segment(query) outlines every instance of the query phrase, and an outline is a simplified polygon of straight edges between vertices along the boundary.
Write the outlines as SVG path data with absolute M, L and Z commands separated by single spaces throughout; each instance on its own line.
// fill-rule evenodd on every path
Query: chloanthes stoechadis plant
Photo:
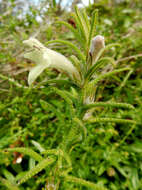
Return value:
M 25 52 L 24 57 L 30 60 L 35 64 L 29 72 L 28 78 L 28 82 L 30 89 L 38 87 L 36 80 L 41 73 L 47 70 L 56 68 L 60 73 L 55 79 L 50 79 L 44 82 L 48 82 L 48 87 L 44 87 L 42 82 L 42 88 L 47 88 L 46 92 L 47 96 L 51 94 L 56 94 L 62 98 L 65 102 L 68 110 L 68 114 L 65 119 L 64 114 L 59 111 L 50 103 L 44 100 L 40 100 L 41 107 L 45 110 L 51 110 L 56 116 L 57 120 L 61 123 L 64 128 L 65 125 L 65 131 L 60 143 L 55 147 L 47 150 L 41 149 L 40 145 L 34 144 L 39 150 L 40 154 L 26 147 L 20 148 L 9 148 L 4 151 L 11 152 L 19 152 L 27 155 L 33 158 L 38 164 L 20 177 L 16 183 L 17 187 L 44 169 L 50 170 L 49 175 L 53 175 L 56 180 L 54 183 L 49 183 L 44 187 L 47 189 L 52 186 L 52 189 L 60 189 L 60 184 L 62 187 L 62 181 L 73 183 L 79 185 L 82 190 L 85 185 L 88 189 L 99 190 L 108 190 L 102 183 L 98 184 L 93 181 L 92 182 L 74 175 L 72 172 L 74 168 L 72 161 L 72 151 L 76 145 L 86 141 L 87 138 L 88 126 L 94 127 L 95 125 L 111 123 L 115 125 L 119 124 L 122 125 L 128 124 L 133 128 L 136 124 L 135 120 L 115 117 L 108 117 L 106 116 L 102 117 L 99 115 L 94 114 L 96 108 L 101 107 L 105 110 L 110 108 L 134 110 L 133 106 L 129 104 L 120 102 L 118 103 L 111 100 L 105 102 L 97 101 L 96 96 L 96 89 L 101 85 L 101 81 L 108 80 L 109 77 L 113 77 L 122 72 L 128 72 L 133 70 L 129 67 L 116 69 L 115 59 L 108 57 L 104 57 L 104 52 L 115 46 L 120 46 L 117 43 L 113 44 L 105 45 L 105 37 L 101 35 L 96 35 L 97 11 L 93 12 L 91 20 L 89 19 L 85 10 L 79 11 L 79 9 L 75 7 L 75 12 L 72 16 L 76 24 L 76 28 L 63 21 L 58 21 L 56 24 L 64 25 L 72 31 L 79 46 L 75 45 L 69 41 L 59 39 L 48 41 L 44 45 L 38 40 L 31 37 L 23 42 L 25 46 Z M 70 58 L 46 47 L 47 45 L 56 43 L 63 44 L 72 52 Z M 59 82 L 65 80 L 70 86 L 70 90 L 61 90 L 56 86 L 56 82 L 61 83 Z M 111 67 L 110 71 L 104 72 L 107 65 Z M 29 46 L 30 50 L 26 51 Z

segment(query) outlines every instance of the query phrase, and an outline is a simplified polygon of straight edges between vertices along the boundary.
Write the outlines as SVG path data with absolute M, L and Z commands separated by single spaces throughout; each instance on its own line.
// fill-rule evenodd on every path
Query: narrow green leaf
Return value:
M 69 98 L 63 90 L 59 90 L 59 89 L 55 87 L 51 87 L 50 89 L 50 93 L 54 93 L 57 94 L 64 99 L 67 103 L 67 104 L 70 108 L 71 113 L 74 113 L 74 109 L 72 100 Z
M 108 107 L 123 108 L 130 109 L 134 109 L 134 108 L 131 104 L 123 103 L 109 102 L 96 102 L 94 103 L 83 106 L 85 107 L 82 108 L 86 110 L 94 107 Z
M 79 48 L 72 43 L 68 41 L 62 40 L 58 40 L 60 39 L 56 40 L 52 40 L 47 42 L 46 45 L 54 43 L 59 43 L 67 45 L 69 47 L 75 51 L 78 56 L 82 61 L 84 64 L 85 60 L 85 57 L 79 49 Z
M 67 27 L 74 35 L 77 41 L 81 44 L 82 44 L 82 47 L 84 47 L 83 43 L 84 45 L 82 38 L 77 29 L 76 29 L 66 22 L 62 21 L 58 21 L 54 23 L 58 24 L 63 25 Z
M 89 49 L 91 42 L 91 41 L 95 34 L 96 30 L 97 23 L 98 19 L 98 12 L 97 8 L 94 12 L 93 10 L 91 21 L 91 27 L 89 33 L 88 47 L 88 49 Z
M 70 168 L 71 164 L 72 166 L 70 158 L 67 153 L 60 149 L 49 149 L 51 150 L 46 150 L 43 152 L 41 153 L 45 155 L 50 155 L 51 154 L 60 156 L 64 158 L 67 162 Z
M 27 155 L 33 158 L 38 161 L 40 161 L 44 159 L 37 153 L 31 149 L 30 148 L 18 147 L 16 148 L 8 148 L 3 151 L 6 152 L 19 152 Z
M 93 80 L 89 83 L 89 87 L 90 85 L 93 86 L 91 85 L 95 86 L 99 81 L 104 79 L 105 78 L 113 76 L 113 75 L 118 73 L 121 72 L 130 70 L 132 68 L 121 68 L 123 69 L 119 69 L 106 73 L 99 76 L 97 76 L 99 77 Z
M 48 166 L 52 164 L 55 160 L 56 159 L 51 158 L 53 159 L 49 158 L 47 158 L 43 160 L 37 165 L 32 169 L 30 170 L 19 180 L 18 185 L 19 185 L 25 182 L 32 177 L 37 174 Z
M 131 174 L 130 178 L 133 190 L 138 190 L 140 185 L 140 182 L 138 174 L 138 168 L 132 168 Z
M 124 119 L 110 118 L 96 118 L 98 117 L 94 118 L 92 117 L 86 121 L 88 122 L 86 123 L 100 123 L 105 122 L 103 123 L 108 122 L 121 123 L 125 123 L 124 124 L 126 123 L 131 124 L 137 124 L 137 122 L 133 120 Z
M 30 170 L 35 167 L 36 163 L 35 159 L 34 159 L 30 157 L 29 162 L 29 170 Z M 20 179 L 20 178 L 19 177 L 19 179 Z
M 39 149 L 39 152 L 42 152 L 46 150 L 36 141 L 32 140 L 31 139 L 31 143 L 37 148 L 38 151 Z
M 72 62 L 72 63 L 77 69 L 80 74 L 80 75 L 82 79 L 82 68 L 80 62 L 76 56 L 72 55 L 70 58 L 70 59 Z
M 77 6 L 75 7 L 75 11 L 77 18 L 77 19 L 80 25 L 80 29 L 82 30 L 82 34 L 83 33 L 86 40 L 86 43 L 88 43 L 89 31 L 86 23 L 83 17 L 83 16 L 79 10 Z
M 120 72 L 127 71 L 127 70 L 131 70 L 131 68 L 121 68 L 123 69 L 118 69 L 104 74 L 100 75 L 96 78 L 90 82 L 88 84 L 88 80 L 87 77 L 85 83 L 86 83 L 84 87 L 83 92 L 84 100 L 88 97 L 92 97 L 93 99 L 95 91 L 95 87 L 99 81 L 100 81 L 106 78 L 111 77 L 116 74 Z
M 75 117 L 74 119 L 73 117 L 73 121 L 77 124 L 78 124 L 82 131 L 83 131 L 84 135 L 84 140 L 86 138 L 87 134 L 87 130 L 83 123 L 79 118 Z
M 75 21 L 76 25 L 76 28 L 78 29 L 76 29 L 80 37 L 81 41 L 80 42 L 84 50 L 85 52 L 86 50 L 87 45 L 86 40 L 86 36 L 85 36 L 83 28 L 81 22 L 80 24 L 80 20 L 79 20 L 77 15 L 74 13 L 72 13 L 72 16 Z
M 139 139 L 139 141 L 137 141 L 134 143 L 128 146 L 124 146 L 125 149 L 129 152 L 141 153 L 142 155 L 142 143 Z
M 15 181 L 15 178 L 12 173 L 5 169 L 2 169 L 2 172 L 5 178 L 7 178 L 7 180 L 8 180 L 12 183 L 16 182 Z
M 133 69 L 129 71 L 120 85 L 117 90 L 120 91 L 121 91 L 122 88 L 126 85 L 127 81 L 132 73 L 133 73 Z
M 86 24 L 86 26 L 88 30 L 89 33 L 90 30 L 90 22 L 88 18 L 88 16 L 86 10 L 87 9 L 83 9 L 82 14 L 84 20 Z
M 11 183 L 10 181 L 4 178 L 0 177 L 0 182 L 10 190 L 19 190 L 19 189 L 16 184 Z
M 86 75 L 86 78 L 88 78 L 88 80 L 96 73 L 94 72 L 98 72 L 96 71 L 103 66 L 105 63 L 106 65 L 106 61 L 108 65 L 109 63 L 113 65 L 114 67 L 115 65 L 115 60 L 113 58 L 109 57 L 105 57 L 100 59 L 89 69 L 89 70 Z
M 94 190 L 108 190 L 108 189 L 101 185 L 95 184 L 93 182 L 87 181 L 83 179 L 74 177 L 75 176 L 64 175 L 66 176 L 63 176 L 66 181 L 75 183 L 76 184 L 77 184 L 88 187 L 89 190 L 90 188 Z
M 64 118 L 64 115 L 59 111 L 58 110 L 58 109 L 51 104 L 50 104 L 47 102 L 43 100 L 40 100 L 41 107 L 46 111 L 52 111 L 57 117 L 61 122 Z

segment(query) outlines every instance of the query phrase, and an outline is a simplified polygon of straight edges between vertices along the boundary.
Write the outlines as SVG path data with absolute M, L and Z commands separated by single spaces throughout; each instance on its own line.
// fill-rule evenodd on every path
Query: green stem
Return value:
M 67 176 L 62 176 L 64 177 L 66 181 L 72 182 L 80 185 L 85 186 L 89 188 L 92 188 L 94 190 L 106 190 L 108 189 L 100 185 L 98 185 L 93 183 L 80 178 L 77 178 L 72 176 L 66 175 Z

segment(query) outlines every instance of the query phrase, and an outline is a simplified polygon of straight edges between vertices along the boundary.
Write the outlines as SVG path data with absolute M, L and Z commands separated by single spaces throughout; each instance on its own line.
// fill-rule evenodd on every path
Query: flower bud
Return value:
M 97 35 L 97 36 L 93 38 L 91 42 L 90 51 L 89 52 L 92 58 L 92 64 L 96 64 L 95 63 L 98 59 L 98 53 L 99 53 L 101 49 L 105 47 L 105 44 L 104 37 L 100 35 Z

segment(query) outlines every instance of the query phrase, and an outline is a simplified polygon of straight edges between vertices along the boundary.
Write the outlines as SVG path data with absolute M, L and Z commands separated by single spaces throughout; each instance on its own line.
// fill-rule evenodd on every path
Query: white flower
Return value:
M 92 57 L 92 62 L 94 65 L 97 60 L 99 58 L 97 57 L 99 52 L 100 52 L 101 49 L 105 47 L 105 44 L 104 37 L 100 35 L 97 35 L 97 36 L 93 38 L 91 42 L 90 51 L 89 51 Z
M 22 42 L 31 48 L 31 51 L 28 52 L 24 54 L 24 57 L 33 61 L 36 63 L 36 66 L 35 66 L 30 70 L 28 78 L 28 84 L 31 85 L 43 71 L 47 68 L 55 68 L 60 71 L 62 71 L 69 74 L 69 76 L 73 79 L 79 79 L 80 81 L 80 76 L 77 70 L 73 65 L 66 57 L 61 54 L 57 52 L 47 48 L 36 39 L 34 38 L 29 38 L 29 39 Z

